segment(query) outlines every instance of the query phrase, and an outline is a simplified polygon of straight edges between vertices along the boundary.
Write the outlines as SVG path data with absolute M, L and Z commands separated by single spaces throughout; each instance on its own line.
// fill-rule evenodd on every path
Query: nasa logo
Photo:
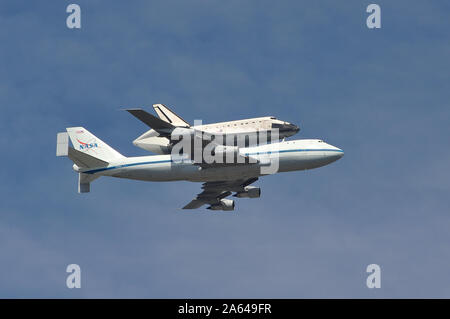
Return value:
M 96 148 L 98 147 L 97 143 L 93 142 L 95 143 L 85 143 L 77 139 L 77 141 L 80 143 L 80 147 L 79 145 L 80 150 L 85 150 L 89 149 Z

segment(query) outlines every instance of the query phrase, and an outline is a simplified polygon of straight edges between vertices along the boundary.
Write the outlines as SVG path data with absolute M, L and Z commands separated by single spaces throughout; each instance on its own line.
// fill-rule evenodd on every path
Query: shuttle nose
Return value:
M 299 126 L 292 124 L 288 124 L 291 125 L 292 129 L 292 131 L 295 131 L 293 132 L 298 133 L 300 130 Z
M 285 122 L 281 124 L 275 123 L 272 124 L 272 129 L 279 129 L 279 132 L 283 134 L 293 135 L 299 132 L 300 130 L 300 128 L 296 125 L 286 122 Z

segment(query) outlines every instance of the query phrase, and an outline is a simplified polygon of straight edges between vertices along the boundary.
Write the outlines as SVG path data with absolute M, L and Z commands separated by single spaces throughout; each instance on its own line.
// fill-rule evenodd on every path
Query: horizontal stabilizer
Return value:
M 67 132 L 62 132 L 57 134 L 57 145 L 56 156 L 68 156 L 69 141 L 69 137 Z
M 104 167 L 108 166 L 108 162 L 106 162 L 88 154 L 78 151 L 71 147 L 69 147 L 68 150 L 68 156 L 77 166 L 85 168 L 89 168 Z
M 78 188 L 78 193 L 89 193 L 90 191 L 90 183 L 94 180 L 98 178 L 98 176 L 93 175 L 89 174 L 79 173 Z

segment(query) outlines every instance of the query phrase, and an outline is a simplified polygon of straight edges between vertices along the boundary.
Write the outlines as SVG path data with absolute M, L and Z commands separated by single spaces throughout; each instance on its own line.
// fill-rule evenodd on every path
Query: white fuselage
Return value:
M 221 181 L 241 179 L 268 175 L 260 168 L 270 166 L 277 167 L 277 172 L 283 172 L 310 169 L 320 167 L 331 163 L 342 157 L 344 153 L 341 149 L 316 139 L 307 139 L 303 140 L 294 140 L 240 149 L 240 154 L 250 156 L 259 160 L 261 164 L 224 165 L 219 167 L 203 168 L 191 162 L 181 162 L 176 160 L 170 155 L 161 155 L 134 157 L 127 157 L 111 163 L 106 167 L 97 169 L 93 168 L 81 169 L 75 165 L 74 169 L 82 173 L 91 174 L 95 176 L 108 176 L 138 180 L 151 181 L 175 181 L 184 180 L 198 182 Z

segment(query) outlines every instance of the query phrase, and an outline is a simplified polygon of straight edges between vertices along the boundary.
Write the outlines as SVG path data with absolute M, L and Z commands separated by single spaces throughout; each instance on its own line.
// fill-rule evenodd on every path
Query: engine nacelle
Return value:
M 239 192 L 235 194 L 235 197 L 242 198 L 259 198 L 261 194 L 261 189 L 257 187 L 251 186 L 246 186 L 243 192 Z
M 212 205 L 206 209 L 214 210 L 233 211 L 235 206 L 234 200 L 226 199 L 221 199 L 219 204 L 216 204 Z

